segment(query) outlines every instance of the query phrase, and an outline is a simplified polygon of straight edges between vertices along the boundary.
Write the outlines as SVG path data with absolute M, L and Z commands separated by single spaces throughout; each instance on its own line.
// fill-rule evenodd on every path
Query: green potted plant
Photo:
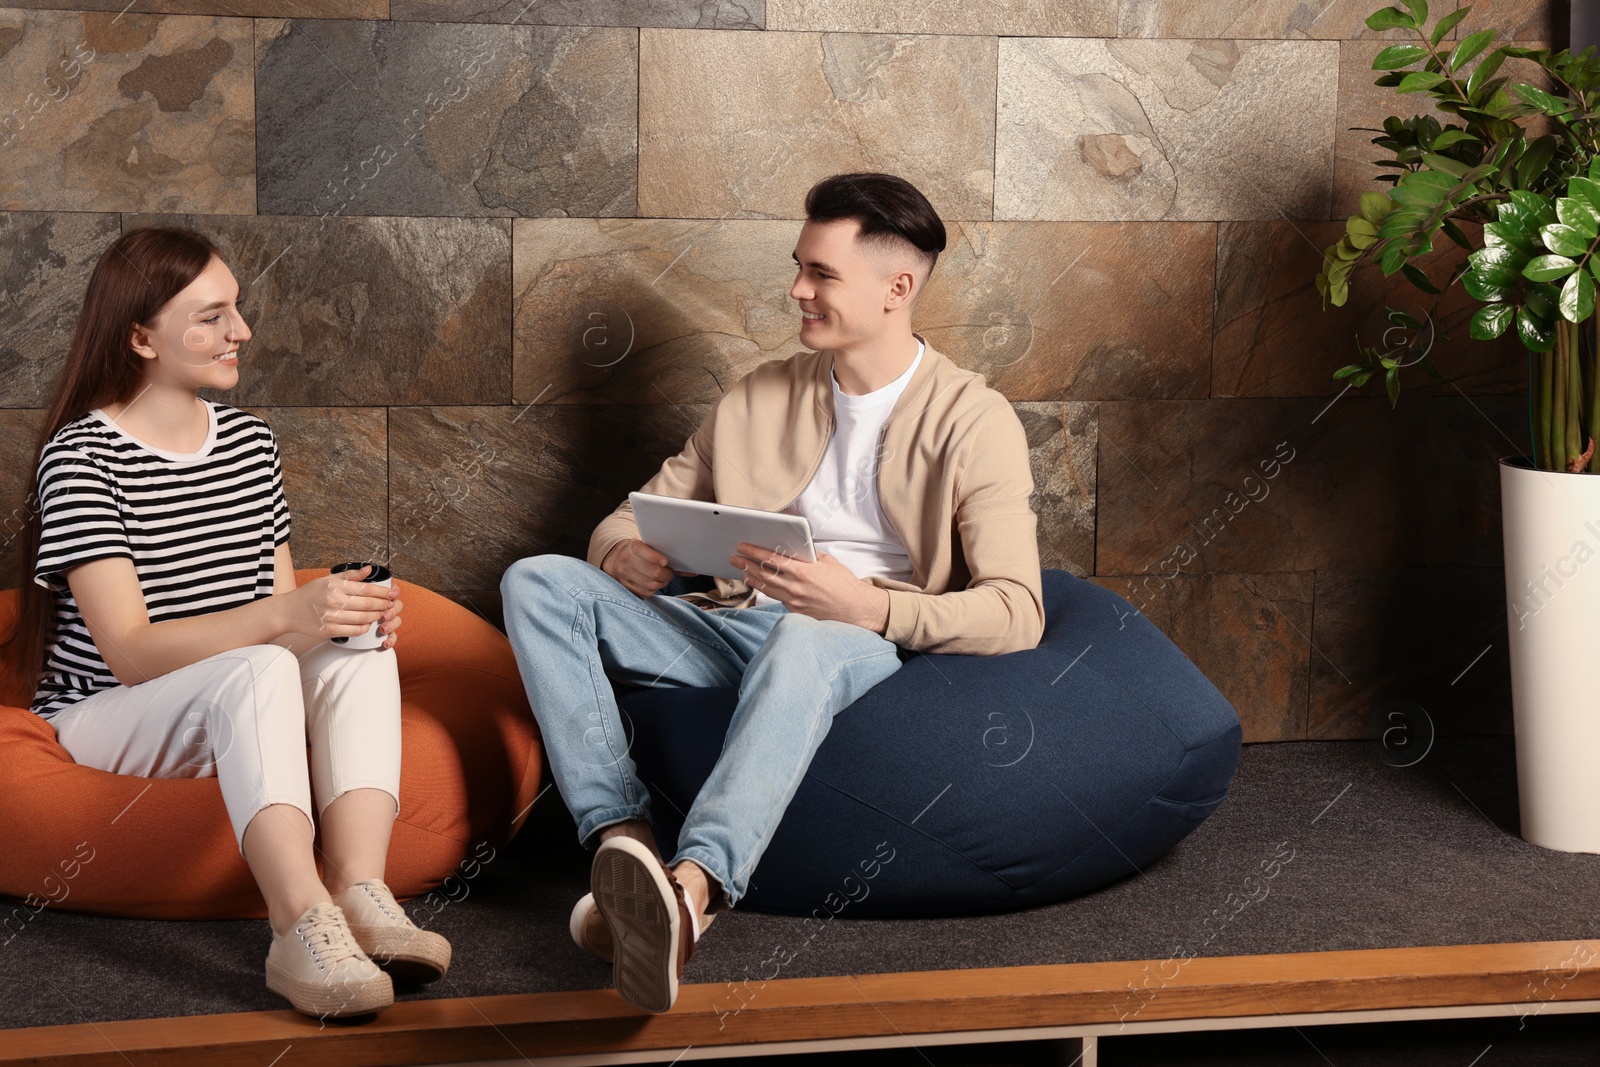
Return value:
M 1387 276 L 1399 272 L 1423 292 L 1440 295 L 1459 283 L 1481 306 L 1470 320 L 1470 337 L 1488 341 L 1513 329 L 1528 355 L 1532 456 L 1500 460 L 1508 610 L 1522 833 L 1532 843 L 1567 851 L 1600 852 L 1600 715 L 1594 705 L 1589 631 L 1600 614 L 1600 557 L 1600 477 L 1594 437 L 1600 430 L 1600 387 L 1594 329 L 1600 243 L 1600 63 L 1592 46 L 1577 53 L 1494 45 L 1494 30 L 1450 36 L 1472 10 L 1464 6 L 1430 24 L 1427 0 L 1406 0 L 1369 16 L 1369 28 L 1401 31 L 1404 38 L 1376 55 L 1377 84 L 1429 101 L 1441 116 L 1389 117 L 1373 143 L 1386 151 L 1386 190 L 1364 192 L 1341 240 L 1327 249 L 1315 283 L 1326 304 L 1344 304 L 1355 267 L 1374 262 Z M 1381 377 L 1392 405 L 1398 401 L 1400 369 L 1413 364 L 1441 377 L 1415 328 L 1407 345 L 1382 351 L 1357 342 L 1361 360 L 1334 374 L 1359 386 Z M 1448 278 L 1430 277 L 1418 263 L 1445 240 L 1470 251 Z M 1421 324 L 1399 311 L 1390 320 L 1411 328 Z

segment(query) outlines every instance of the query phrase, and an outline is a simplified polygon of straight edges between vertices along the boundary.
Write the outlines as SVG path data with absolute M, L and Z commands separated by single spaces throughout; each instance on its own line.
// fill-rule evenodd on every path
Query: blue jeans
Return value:
M 622 821 L 650 818 L 649 793 L 638 777 L 611 682 L 654 687 L 739 687 L 739 699 L 717 763 L 687 814 L 672 864 L 691 859 L 720 883 L 727 907 L 737 903 L 832 722 L 832 717 L 900 667 L 898 649 L 891 641 L 863 627 L 788 612 L 781 604 L 709 611 L 670 596 L 640 598 L 599 568 L 569 556 L 545 555 L 521 559 L 501 579 L 506 626 L 556 783 L 586 845 L 600 828 Z

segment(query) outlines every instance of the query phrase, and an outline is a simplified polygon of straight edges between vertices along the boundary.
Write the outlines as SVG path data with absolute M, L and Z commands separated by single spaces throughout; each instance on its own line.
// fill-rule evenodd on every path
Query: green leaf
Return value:
M 1591 207 L 1600 213 L 1600 181 L 1584 177 L 1574 177 L 1568 180 L 1568 188 L 1569 196 L 1580 197 Z
M 1421 269 L 1410 263 L 1401 266 L 1401 273 L 1415 286 L 1425 292 L 1438 296 L 1442 292 L 1427 276 Z
M 1441 229 L 1453 242 L 1463 249 L 1474 250 L 1474 246 L 1456 224 L 1446 218 L 1441 223 Z
M 1423 153 L 1421 159 L 1425 165 L 1438 171 L 1442 171 L 1459 179 L 1465 176 L 1469 169 L 1468 165 L 1452 158 L 1435 153 Z
M 1551 281 L 1564 277 L 1577 269 L 1578 265 L 1574 260 L 1562 255 L 1542 255 L 1534 258 L 1524 267 L 1522 273 L 1524 277 L 1537 282 Z
M 1524 186 L 1532 185 L 1544 171 L 1552 158 L 1556 147 L 1556 138 L 1552 135 L 1544 135 L 1527 145 L 1521 160 L 1515 166 L 1516 173 Z
M 1521 101 L 1553 116 L 1561 115 L 1572 109 L 1574 102 L 1560 98 L 1525 83 L 1515 82 L 1506 87 Z
M 1542 352 L 1549 351 L 1554 348 L 1554 331 L 1551 325 L 1543 321 L 1525 306 L 1519 309 L 1516 317 L 1519 336 L 1524 346 L 1530 350 Z
M 1397 44 L 1388 47 L 1379 52 L 1373 61 L 1372 68 L 1376 70 L 1394 70 L 1408 66 L 1428 55 L 1427 50 L 1419 45 Z
M 1496 30 L 1490 29 L 1474 33 L 1461 40 L 1450 54 L 1448 64 L 1452 72 L 1459 70 L 1462 66 L 1483 51 L 1496 35 Z
M 1478 93 L 1493 77 L 1507 57 L 1503 48 L 1490 53 L 1482 60 L 1469 78 L 1466 88 L 1468 97 L 1481 104 Z
M 1366 17 L 1366 29 L 1375 30 L 1416 30 L 1416 20 L 1398 8 L 1380 8 Z
M 1572 322 L 1583 322 L 1593 314 L 1595 309 L 1595 285 L 1590 275 L 1583 271 L 1576 271 L 1568 277 L 1567 281 L 1563 286 L 1558 306 L 1563 317 Z
M 1600 230 L 1600 214 L 1584 200 L 1570 197 L 1559 198 L 1555 204 L 1558 217 L 1562 223 L 1571 227 L 1592 241 Z
M 1450 174 L 1434 170 L 1419 170 L 1402 176 L 1401 183 L 1410 186 L 1427 186 L 1438 190 L 1441 194 L 1453 191 L 1460 183 L 1460 179 Z
M 1385 388 L 1392 407 L 1397 405 L 1399 392 L 1398 373 L 1398 366 L 1393 366 L 1388 369 L 1385 375 Z
M 1600 155 L 1591 159 L 1588 166 L 1587 177 L 1592 180 L 1600 180 Z
M 1546 283 L 1537 283 L 1528 287 L 1523 294 L 1523 305 L 1534 315 L 1542 320 L 1548 320 L 1557 313 L 1557 306 L 1559 299 L 1559 290 L 1553 285 Z
M 1510 325 L 1515 315 L 1516 308 L 1510 304 L 1494 303 L 1483 307 L 1473 317 L 1470 324 L 1469 333 L 1472 338 L 1478 340 L 1491 340 L 1502 335 Z
M 1582 233 L 1572 227 L 1559 223 L 1541 228 L 1541 236 L 1546 247 L 1561 256 L 1577 258 L 1583 256 L 1589 249 L 1590 239 L 1586 239 Z
M 1452 145 L 1466 141 L 1479 141 L 1478 137 L 1463 130 L 1447 129 L 1436 138 L 1432 146 L 1434 151 L 1440 151 Z
M 1422 91 L 1433 88 L 1446 81 L 1445 75 L 1436 72 L 1424 71 L 1418 71 L 1407 74 L 1400 82 L 1396 91 L 1403 94 Z
M 1347 222 L 1347 233 L 1345 239 L 1358 250 L 1364 250 L 1377 241 L 1377 229 L 1369 222 L 1359 216 L 1352 216 Z
M 1430 43 L 1436 47 L 1461 21 L 1468 13 L 1471 8 L 1462 8 L 1442 18 L 1430 36 Z
M 1520 189 L 1512 191 L 1508 194 L 1512 202 L 1524 211 L 1539 226 L 1546 225 L 1558 221 L 1554 208 L 1549 199 L 1529 190 Z
M 1412 16 L 1394 7 L 1381 9 L 1366 19 L 1366 25 L 1371 29 L 1378 31 L 1400 28 L 1407 29 L 1417 29 L 1417 23 Z
M 1415 18 L 1416 25 L 1420 27 L 1427 22 L 1428 14 L 1428 5 L 1426 0 L 1402 0 L 1406 7 L 1410 9 Z
M 1366 191 L 1360 194 L 1360 205 L 1359 209 L 1361 217 L 1376 226 L 1381 224 L 1386 216 L 1393 210 L 1394 205 L 1388 196 L 1379 192 Z
M 1445 191 L 1425 183 L 1411 182 L 1402 182 L 1392 190 L 1391 195 L 1396 202 L 1404 207 L 1423 208 L 1431 208 L 1442 200 Z

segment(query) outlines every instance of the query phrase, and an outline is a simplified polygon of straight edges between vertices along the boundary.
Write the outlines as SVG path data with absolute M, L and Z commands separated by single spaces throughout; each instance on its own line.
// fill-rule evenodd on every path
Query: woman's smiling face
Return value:
M 238 383 L 238 348 L 252 336 L 238 306 L 239 285 L 223 260 L 213 257 L 202 272 L 162 308 L 150 323 L 133 326 L 131 343 L 136 353 L 145 358 L 144 378 L 148 384 L 164 383 L 196 389 L 203 388 L 227 389 Z

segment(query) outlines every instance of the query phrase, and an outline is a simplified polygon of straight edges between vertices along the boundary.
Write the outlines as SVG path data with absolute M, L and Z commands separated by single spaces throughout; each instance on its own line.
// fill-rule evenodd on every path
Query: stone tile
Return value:
M 518 403 L 570 401 L 651 404 L 715 402 L 727 386 L 760 363 L 798 352 L 798 309 L 787 295 L 795 273 L 791 256 L 800 225 L 794 222 L 756 220 L 722 221 L 545 219 L 519 221 L 514 225 L 515 396 Z
M 389 520 L 392 559 L 396 573 L 446 594 L 497 588 L 504 569 L 523 556 L 551 552 L 583 557 L 593 526 L 654 474 L 665 459 L 679 451 L 710 409 L 704 405 L 540 405 L 521 410 L 508 406 L 399 408 L 390 411 Z
M 392 19 L 419 21 L 517 23 L 528 25 L 581 26 L 585 25 L 721 29 L 764 29 L 767 21 L 767 0 L 543 0 L 531 4 L 526 0 L 391 0 Z
M 1095 494 L 1097 451 L 1097 410 L 1092 402 L 1041 402 L 1013 404 L 1027 436 L 1035 490 L 1030 504 L 1038 518 L 1038 541 L 1042 567 L 1064 569 L 1082 577 L 1094 571 Z
M 1208 392 L 1207 325 L 1211 317 L 1216 228 L 1211 224 L 973 223 L 950 226 L 949 242 L 916 312 L 917 327 L 939 348 L 1013 400 L 1199 397 Z
M 894 0 L 767 0 L 767 29 L 774 30 L 921 34 L 957 34 L 1008 36 L 1111 37 L 1117 35 L 1116 0 L 1058 0 L 1049 4 L 1030 0 L 993 0 L 979 5 L 958 0 L 935 0 L 914 4 L 899 3 Z
M 120 233 L 120 218 L 116 214 L 64 213 L 0 213 L 0 246 L 8 250 L 0 265 L 0 384 L 0 407 L 42 407 L 49 403 L 59 369 L 68 350 L 90 276 L 101 253 Z
M 261 96 L 259 141 L 261 211 L 280 214 L 441 215 L 633 215 L 636 208 L 637 33 L 624 29 L 364 22 L 262 20 L 257 27 L 257 79 Z
M 1452 35 L 1458 38 L 1489 27 L 1498 31 L 1498 41 L 1554 41 L 1557 48 L 1566 48 L 1569 36 L 1570 3 L 1544 0 L 1471 0 L 1471 12 Z
M 251 23 L 245 19 L 96 13 L 27 13 L 0 10 L 0 42 L 11 41 L 0 53 L 0 95 L 15 104 L 0 132 L 6 163 L 0 174 L 0 210 L 149 211 L 186 209 L 222 213 L 252 213 L 255 209 L 255 108 L 251 70 Z
M 1359 360 L 1355 338 L 1384 350 L 1407 342 L 1410 334 L 1385 319 L 1386 308 L 1397 308 L 1435 326 L 1422 335 L 1432 339 L 1431 357 L 1448 379 L 1442 383 L 1415 366 L 1402 372 L 1402 395 L 1508 393 L 1526 391 L 1527 355 L 1510 334 L 1490 343 L 1471 340 L 1468 321 L 1480 306 L 1458 284 L 1441 301 L 1413 287 L 1400 273 L 1386 278 L 1375 265 L 1355 273 L 1349 303 L 1324 311 L 1312 281 L 1322 261 L 1322 250 L 1337 241 L 1345 230 L 1342 222 L 1229 222 L 1220 226 L 1217 253 L 1217 290 L 1211 390 L 1213 396 L 1331 396 L 1344 386 L 1331 375 L 1339 368 Z M 1467 253 L 1442 237 L 1439 249 L 1423 268 L 1442 284 Z M 1381 392 L 1381 383 L 1367 387 L 1375 395 Z
M 25 539 L 27 523 L 32 519 L 34 504 L 29 495 L 29 487 L 37 464 L 39 437 L 43 427 L 45 412 L 37 410 L 0 409 L 0 588 L 17 588 L 19 584 L 20 553 Z
M 1094 582 L 1118 593 L 1174 641 L 1228 699 L 1240 716 L 1246 742 L 1305 739 L 1312 651 L 1307 638 L 1312 628 L 1313 574 L 1307 573 L 1225 574 L 1189 574 L 1159 571 L 1134 577 L 1095 577 Z
M 385 19 L 389 17 L 389 0 L 161 0 L 159 7 L 167 14 L 196 15 L 266 16 L 289 18 L 366 19 Z M 37 10 L 52 9 L 121 13 L 131 7 L 127 0 L 7 0 L 6 7 Z
M 382 408 L 335 407 L 251 408 L 270 425 L 278 444 L 292 521 L 291 550 L 297 567 L 327 567 L 346 560 L 388 561 L 388 451 L 387 412 Z
M 896 172 L 916 184 L 945 219 L 992 218 L 996 39 L 946 36 L 892 38 L 867 34 L 721 34 L 709 31 L 642 30 L 640 34 L 639 214 L 660 217 L 802 217 L 804 193 L 818 180 L 833 173 L 868 170 Z
M 1339 45 L 1315 41 L 1005 39 L 1000 42 L 994 217 L 998 219 L 1205 220 L 1325 217 L 1329 203 Z
M 1504 579 L 1500 568 L 1380 570 L 1361 574 L 1319 572 L 1316 576 L 1315 654 L 1312 661 L 1309 737 L 1316 739 L 1350 739 L 1377 736 L 1369 721 L 1374 711 L 1388 701 L 1407 700 L 1422 706 L 1438 735 L 1512 733 L 1510 678 Z
M 1498 566 L 1501 549 L 1496 458 L 1526 450 L 1526 400 L 1513 396 L 1405 398 L 1394 412 L 1383 397 L 1331 396 L 1307 400 L 1118 401 L 1101 403 L 1096 565 L 1099 574 L 1135 574 L 1180 563 L 1197 572 L 1361 570 L 1411 566 Z
M 761 361 L 798 352 L 798 310 L 788 296 L 798 223 L 766 220 L 524 220 L 515 224 L 516 402 L 599 401 L 631 403 L 710 402 Z M 950 243 L 918 308 L 915 322 L 931 343 L 1014 400 L 1205 396 L 1215 228 L 1209 224 L 960 223 L 950 227 Z
M 508 402 L 510 394 L 509 307 L 510 293 L 510 223 L 504 220 L 457 218 L 349 218 L 186 216 L 129 216 L 124 226 L 175 224 L 196 227 L 217 241 L 241 286 L 253 338 L 241 352 L 241 382 L 227 398 L 229 403 L 298 406 Z
M 1347 39 L 1373 37 L 1400 37 L 1396 32 L 1368 30 L 1364 20 L 1382 5 L 1366 0 L 1334 0 L 1309 4 L 1301 0 L 1252 0 L 1246 3 L 1211 4 L 1201 3 L 1175 3 L 1168 0 L 1120 0 L 1117 36 L 1144 38 L 1192 38 Z M 1455 10 L 1454 0 L 1434 0 L 1430 5 L 1430 19 L 1434 20 Z

